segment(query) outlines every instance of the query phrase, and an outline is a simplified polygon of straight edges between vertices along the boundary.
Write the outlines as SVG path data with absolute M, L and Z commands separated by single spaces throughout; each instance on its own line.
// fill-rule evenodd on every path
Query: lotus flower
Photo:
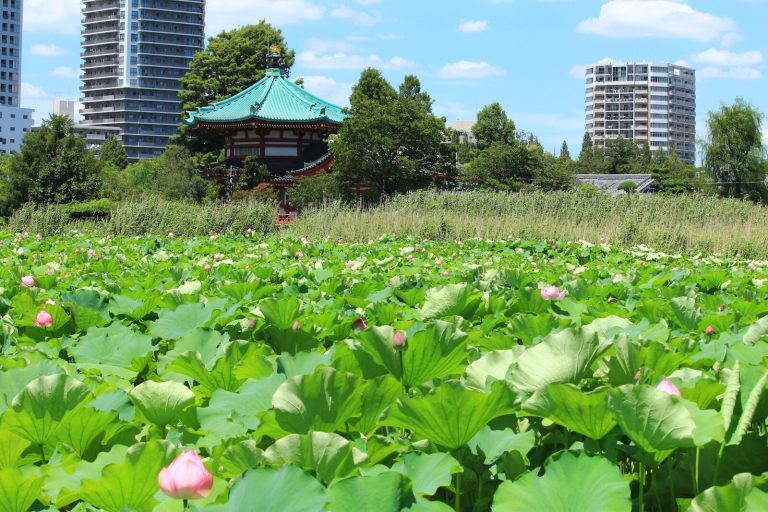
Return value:
M 720 313 L 721 312 L 722 312 L 726 311 L 727 307 L 724 305 L 720 305 L 718 309 Z
M 407 342 L 407 338 L 405 333 L 401 331 L 397 331 L 394 335 L 391 342 L 393 349 L 397 350 L 405 348 Z
M 656 389 L 665 393 L 672 395 L 678 396 L 678 397 L 682 396 L 680 391 L 672 382 L 667 379 L 664 379 L 657 385 Z
M 411 254 L 410 254 L 407 256 L 407 260 L 410 261 L 414 260 L 413 259 L 413 255 Z
M 91 248 L 87 251 L 87 255 L 90 257 L 95 257 L 96 255 L 96 250 Z
M 170 497 L 178 499 L 197 499 L 207 497 L 211 490 L 213 482 L 213 477 L 195 451 L 185 451 L 168 466 L 162 469 L 158 476 L 158 482 L 161 490 Z
M 35 237 L 37 241 L 42 240 L 42 236 L 39 232 L 38 235 L 37 233 Z
M 205 269 L 203 270 L 210 271 L 212 267 L 211 266 L 209 263 L 206 263 L 203 268 Z
M 449 275 L 449 271 L 447 270 L 446 270 L 442 272 L 442 275 L 446 277 L 450 276 Z
M 715 334 L 715 330 L 713 326 L 712 325 L 708 325 L 705 330 L 705 334 L 710 337 L 714 335 Z
M 45 302 L 46 305 L 50 305 L 54 306 L 57 305 L 56 301 L 52 299 L 47 299 Z
M 36 285 L 36 281 L 34 277 L 30 275 L 29 275 L 21 277 L 21 282 L 22 286 L 29 288 L 34 286 Z
M 295 320 L 292 327 L 294 331 L 298 331 L 300 328 L 300 324 L 298 320 Z
M 542 299 L 549 301 L 555 301 L 564 299 L 568 294 L 568 290 L 560 290 L 556 285 L 551 285 L 541 290 L 540 292 Z
M 34 320 L 34 324 L 39 327 L 48 328 L 53 324 L 53 320 L 51 314 L 44 310 L 40 310 Z
M 296 257 L 294 258 L 302 258 L 304 256 L 303 252 L 299 251 L 297 251 L 294 256 Z
M 362 317 L 360 317 L 353 323 L 352 328 L 364 331 L 367 330 L 367 325 L 365 321 Z
M 346 267 L 349 269 L 353 269 L 355 267 L 356 263 L 353 261 L 349 261 L 346 263 Z
M 170 238 L 174 238 L 175 236 L 173 232 L 169 232 L 167 236 Z
M 435 265 L 438 266 L 442 265 L 442 260 L 438 258 L 438 259 L 435 260 Z

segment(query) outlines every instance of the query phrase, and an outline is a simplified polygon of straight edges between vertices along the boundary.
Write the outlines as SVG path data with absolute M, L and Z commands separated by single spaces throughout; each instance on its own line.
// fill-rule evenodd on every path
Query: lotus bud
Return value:
M 715 330 L 713 326 L 712 325 L 708 325 L 705 330 L 705 334 L 710 337 L 714 335 L 715 334 Z
M 167 238 L 174 238 L 175 236 L 173 232 L 169 232 L 167 236 L 169 237 Z
M 540 290 L 540 294 L 542 298 L 547 301 L 556 301 L 564 299 L 568 294 L 568 290 L 560 290 L 556 285 L 552 285 Z
M 203 270 L 210 271 L 212 267 L 211 266 L 209 263 L 206 263 L 203 268 L 205 269 Z
M 213 484 L 213 477 L 195 451 L 185 451 L 168 466 L 162 469 L 158 476 L 158 482 L 161 490 L 170 497 L 178 499 L 198 499 L 208 497 Z
M 720 305 L 718 309 L 720 313 L 721 312 L 722 312 L 726 311 L 727 307 L 724 305 Z
M 672 382 L 667 379 L 663 379 L 656 388 L 659 391 L 672 395 L 678 396 L 678 397 L 682 396 L 679 390 Z
M 297 251 L 294 256 L 295 256 L 296 259 L 304 257 L 304 256 L 303 252 L 299 251 Z
M 401 331 L 397 331 L 394 335 L 391 342 L 393 348 L 396 350 L 404 349 L 406 345 L 407 341 L 406 334 Z
M 300 322 L 297 320 L 294 321 L 292 328 L 294 331 L 298 331 L 300 328 Z
M 50 327 L 53 323 L 52 316 L 46 310 L 41 310 L 37 315 L 34 320 L 34 324 L 39 327 L 46 328 Z
M 21 279 L 21 283 L 23 287 L 27 287 L 28 288 L 32 287 L 36 285 L 36 281 L 34 277 L 30 275 L 26 275 L 28 276 L 23 276 Z
M 355 329 L 364 331 L 367 330 L 367 325 L 363 318 L 361 317 L 360 317 L 353 323 L 352 328 Z

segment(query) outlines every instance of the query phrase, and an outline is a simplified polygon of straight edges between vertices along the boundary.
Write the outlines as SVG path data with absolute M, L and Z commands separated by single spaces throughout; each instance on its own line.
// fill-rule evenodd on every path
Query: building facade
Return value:
M 176 134 L 182 118 L 182 111 L 179 99 L 180 79 L 188 70 L 193 55 L 204 48 L 204 22 L 205 0 L 83 0 L 82 87 L 84 124 L 120 128 L 122 135 L 122 141 L 131 160 L 154 157 L 162 153 L 172 135 Z
M 74 121 L 75 119 L 75 102 L 71 100 L 55 100 L 53 103 L 53 114 L 66 116 Z
M 608 141 L 621 137 L 632 140 L 641 145 L 648 144 L 652 150 L 674 150 L 681 160 L 693 165 L 695 157 L 696 79 L 694 69 L 666 63 L 642 62 L 611 62 L 588 66 L 586 73 L 586 132 L 590 134 L 596 147 L 605 147 Z
M 24 135 L 31 129 L 33 122 L 32 116 L 33 110 L 20 108 L 21 60 L 23 8 L 22 0 L 3 0 L 1 5 L 2 11 L 2 18 L 0 25 L 0 153 L 7 153 L 16 151 L 20 148 Z

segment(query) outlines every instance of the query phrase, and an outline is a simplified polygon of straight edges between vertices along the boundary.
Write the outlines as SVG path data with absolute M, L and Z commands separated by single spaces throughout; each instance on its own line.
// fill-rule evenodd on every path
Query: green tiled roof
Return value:
M 281 69 L 268 69 L 265 77 L 247 89 L 230 98 L 188 113 L 189 117 L 186 122 L 193 126 L 198 123 L 230 123 L 254 120 L 260 120 L 274 122 L 306 122 L 325 121 L 339 125 L 347 116 L 341 108 L 314 96 L 288 79 Z

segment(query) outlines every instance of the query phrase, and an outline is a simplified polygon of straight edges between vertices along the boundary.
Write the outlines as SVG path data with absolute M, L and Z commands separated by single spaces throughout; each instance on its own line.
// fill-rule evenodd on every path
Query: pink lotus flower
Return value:
M 91 248 L 91 249 L 88 250 L 87 254 L 89 257 L 93 257 L 96 256 L 96 250 Z
M 405 348 L 407 342 L 407 338 L 405 333 L 401 331 L 396 331 L 391 342 L 392 347 L 396 350 Z
M 162 469 L 158 476 L 158 482 L 161 490 L 170 497 L 178 499 L 196 499 L 208 497 L 213 484 L 213 477 L 195 451 L 185 451 L 168 466 Z
M 304 256 L 303 252 L 299 251 L 297 251 L 294 256 L 296 257 L 294 258 L 300 258 L 304 257 Z
M 252 330 L 255 328 L 256 324 L 255 320 L 250 318 L 246 321 L 247 328 L 250 330 Z
M 214 235 L 210 235 L 209 239 L 210 241 L 214 241 L 218 239 L 217 235 L 213 234 Z
M 657 386 L 656 389 L 665 393 L 676 396 L 681 397 L 681 393 L 677 387 L 673 383 L 667 379 L 663 379 Z
M 523 254 L 524 253 L 524 249 L 520 247 L 519 247 L 516 249 L 516 253 L 521 254 Z
M 749 263 L 748 266 L 749 269 L 754 270 L 756 267 L 757 266 L 753 263 Z
M 442 265 L 442 260 L 438 258 L 438 259 L 435 260 L 435 265 L 438 266 Z
M 447 270 L 446 270 L 442 272 L 442 275 L 446 277 L 450 276 L 449 275 L 449 271 Z
M 714 335 L 715 333 L 715 329 L 712 325 L 708 325 L 705 330 L 705 334 L 710 337 Z
M 355 262 L 353 261 L 349 261 L 346 263 L 346 267 L 350 269 L 353 269 L 355 266 Z
M 568 294 L 568 290 L 560 290 L 556 285 L 552 285 L 540 290 L 541 298 L 548 301 L 555 301 L 564 299 Z
M 167 236 L 170 238 L 174 238 L 175 236 L 173 232 L 169 232 Z
M 42 240 L 42 235 L 38 233 L 38 235 L 37 233 L 35 237 L 37 241 Z
M 209 263 L 206 263 L 203 268 L 205 269 L 203 270 L 210 271 L 212 267 L 211 266 Z
M 36 285 L 36 281 L 34 277 L 30 275 L 29 275 L 21 277 L 21 282 L 22 286 L 29 288 L 34 286 Z
M 407 257 L 407 261 L 412 261 L 413 259 L 413 255 L 411 254 L 410 253 Z
M 51 326 L 53 322 L 52 316 L 46 310 L 41 310 L 37 315 L 34 320 L 34 324 L 39 327 L 47 328 Z
M 224 256 L 220 253 L 215 253 L 213 257 L 215 261 L 218 261 L 222 259 L 223 257 Z
M 57 305 L 56 301 L 55 301 L 52 299 L 47 299 L 45 302 L 46 305 L 50 305 L 54 306 Z
M 293 324 L 292 328 L 293 328 L 294 331 L 298 331 L 300 328 L 300 324 L 298 320 L 296 320 Z
M 364 331 L 367 330 L 367 325 L 365 321 L 362 317 L 360 317 L 353 323 L 352 328 L 355 329 Z
M 720 305 L 718 309 L 720 313 L 721 312 L 723 312 L 728 308 L 724 305 Z

